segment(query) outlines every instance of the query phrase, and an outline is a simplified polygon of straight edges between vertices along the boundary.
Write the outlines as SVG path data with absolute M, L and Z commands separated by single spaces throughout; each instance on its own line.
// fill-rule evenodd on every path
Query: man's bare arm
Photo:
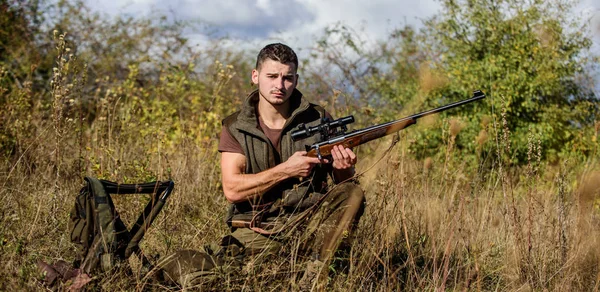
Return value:
M 236 203 L 245 201 L 261 195 L 279 183 L 286 179 L 293 177 L 305 177 L 309 175 L 314 165 L 320 162 L 318 158 L 308 157 L 304 151 L 294 153 L 287 161 L 272 168 L 256 174 L 244 174 L 246 159 L 243 154 L 226 152 L 221 153 L 221 161 L 222 181 L 224 193 L 227 200 L 232 203 Z

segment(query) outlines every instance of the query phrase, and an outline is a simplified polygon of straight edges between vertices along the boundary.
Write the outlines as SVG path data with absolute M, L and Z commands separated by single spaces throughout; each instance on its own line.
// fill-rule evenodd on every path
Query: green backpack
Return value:
M 134 253 L 138 254 L 142 259 L 145 265 L 149 265 L 149 261 L 140 253 L 139 244 L 145 233 L 164 205 L 174 186 L 173 181 L 142 183 L 144 184 L 119 184 L 86 176 L 86 185 L 80 191 L 70 215 L 71 223 L 71 241 L 81 246 L 81 253 L 74 266 L 89 274 L 98 271 L 109 271 L 127 259 Z M 147 194 L 154 194 L 135 224 L 128 230 L 115 209 L 110 194 Z

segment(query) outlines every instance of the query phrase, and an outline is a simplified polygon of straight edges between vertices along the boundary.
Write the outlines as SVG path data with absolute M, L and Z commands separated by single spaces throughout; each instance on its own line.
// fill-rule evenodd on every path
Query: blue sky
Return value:
M 430 0 L 287 0 L 174 0 L 169 1 L 155 0 L 85 0 L 93 10 L 111 15 L 119 14 L 140 15 L 148 15 L 155 11 L 166 13 L 177 19 L 196 21 L 217 29 L 217 35 L 226 35 L 234 41 L 239 41 L 236 45 L 245 45 L 257 51 L 265 44 L 275 41 L 282 41 L 297 50 L 302 58 L 302 49 L 311 47 L 316 38 L 322 35 L 324 28 L 340 22 L 362 32 L 362 36 L 368 41 L 384 40 L 394 28 L 402 27 L 407 24 L 419 27 L 424 19 L 431 17 L 441 9 L 438 1 Z M 593 54 L 600 55 L 600 0 L 581 0 L 576 9 L 578 14 L 584 18 L 593 18 L 590 26 L 594 44 L 592 50 Z M 191 41 L 202 45 L 211 37 L 200 30 L 186 35 Z M 600 74 L 595 80 L 600 80 Z
M 316 36 L 320 35 L 325 27 L 341 22 L 355 28 L 364 28 L 365 36 L 373 40 L 385 38 L 391 30 L 404 24 L 420 25 L 420 18 L 426 18 L 436 13 L 440 5 L 432 0 L 413 1 L 373 0 L 364 1 L 322 0 L 176 0 L 169 1 L 153 0 L 86 0 L 94 10 L 110 14 L 122 13 L 134 15 L 147 14 L 157 10 L 171 14 L 180 19 L 200 21 L 218 28 L 221 33 L 226 34 L 231 38 L 260 43 L 278 40 L 286 43 L 294 48 L 309 46 Z M 190 36 L 192 40 L 201 41 L 205 36 L 199 33 Z

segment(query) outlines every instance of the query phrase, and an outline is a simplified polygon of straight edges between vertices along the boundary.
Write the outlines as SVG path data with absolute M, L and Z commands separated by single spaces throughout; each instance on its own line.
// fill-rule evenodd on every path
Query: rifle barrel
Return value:
M 456 102 L 446 105 L 430 110 L 413 115 L 408 117 L 408 118 L 412 118 L 417 119 L 428 115 L 433 114 L 447 110 L 456 107 L 475 101 L 485 98 L 485 94 L 479 90 L 476 90 L 473 97 L 468 99 Z
M 353 131 L 340 136 L 334 137 L 326 141 L 319 142 L 307 147 L 308 156 L 315 157 L 329 156 L 334 145 L 342 145 L 348 148 L 352 148 L 370 141 L 399 131 L 415 123 L 418 118 L 437 113 L 475 101 L 485 98 L 485 94 L 479 90 L 476 90 L 473 97 L 468 99 L 456 102 L 436 108 L 393 121 Z

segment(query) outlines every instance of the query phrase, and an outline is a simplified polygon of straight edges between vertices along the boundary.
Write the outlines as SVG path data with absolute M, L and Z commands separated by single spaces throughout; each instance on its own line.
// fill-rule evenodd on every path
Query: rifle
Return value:
M 331 154 L 332 148 L 336 145 L 341 145 L 346 148 L 352 148 L 365 143 L 394 133 L 404 129 L 416 123 L 417 119 L 440 112 L 485 98 L 485 94 L 479 90 L 475 90 L 472 98 L 446 105 L 386 123 L 376 125 L 346 133 L 347 129 L 347 125 L 354 122 L 354 118 L 352 115 L 331 121 L 325 118 L 320 125 L 307 128 L 304 124 L 298 125 L 298 129 L 292 132 L 291 137 L 295 141 L 310 137 L 317 133 L 321 133 L 321 141 L 311 145 L 306 145 L 307 156 L 322 158 Z

